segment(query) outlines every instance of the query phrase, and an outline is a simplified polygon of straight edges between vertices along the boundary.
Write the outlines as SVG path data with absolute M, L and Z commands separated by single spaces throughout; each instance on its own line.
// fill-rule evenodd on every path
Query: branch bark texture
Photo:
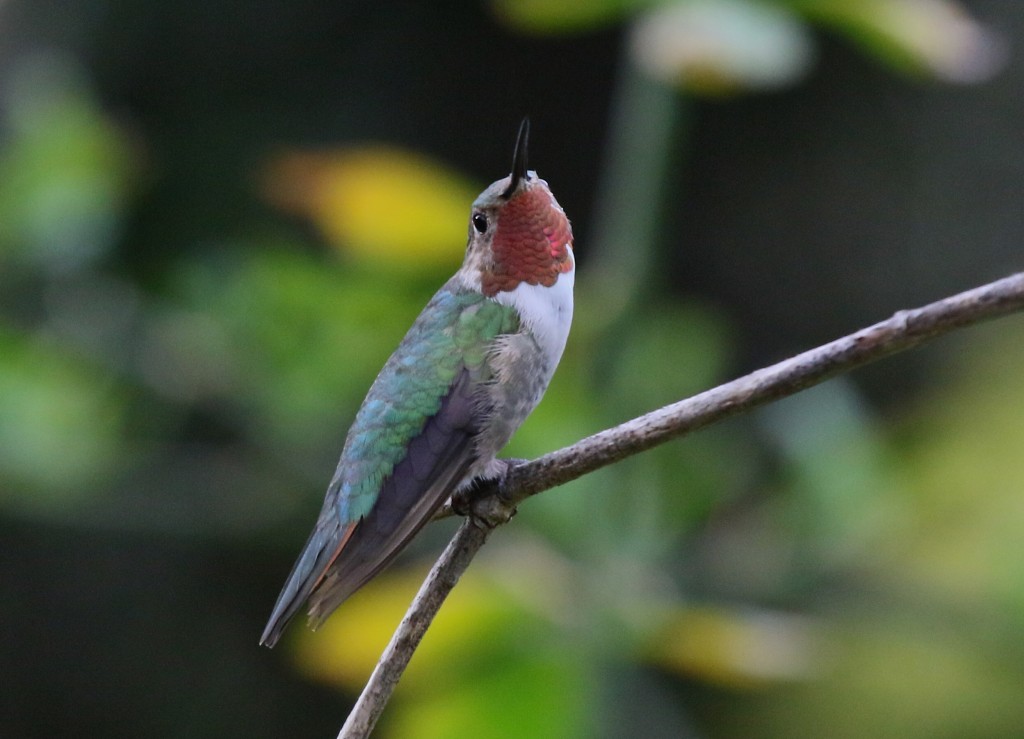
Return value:
M 1024 309 L 1024 273 L 1019 273 L 915 309 L 897 312 L 892 317 L 832 342 L 593 435 L 574 444 L 512 468 L 474 503 L 474 516 L 464 521 L 431 571 L 393 637 L 339 735 L 339 739 L 354 739 L 368 736 L 416 648 L 448 593 L 487 539 L 491 526 L 507 521 L 516 506 L 525 499 L 677 437 L 789 395 L 860 366 L 913 347 L 950 331 Z

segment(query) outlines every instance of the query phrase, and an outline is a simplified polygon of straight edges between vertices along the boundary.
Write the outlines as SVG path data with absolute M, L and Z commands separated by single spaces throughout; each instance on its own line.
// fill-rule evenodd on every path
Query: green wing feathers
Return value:
M 474 389 L 491 378 L 487 355 L 496 337 L 520 330 L 518 313 L 477 293 L 461 290 L 454 278 L 433 297 L 375 380 L 350 429 L 339 465 L 329 486 L 319 520 L 282 590 L 260 642 L 273 647 L 285 626 L 308 598 L 312 623 L 319 623 L 345 598 L 388 563 L 465 474 L 474 457 L 472 430 L 476 427 Z
M 350 430 L 342 458 L 330 488 L 337 496 L 338 512 L 342 523 L 355 521 L 368 514 L 376 500 L 382 484 L 406 454 L 409 442 L 421 432 L 427 420 L 439 411 L 443 399 L 463 369 L 468 371 L 473 382 L 487 382 L 491 373 L 486 361 L 488 351 L 495 337 L 519 330 L 518 314 L 513 308 L 499 304 L 476 292 L 453 290 L 451 281 L 433 297 L 384 367 L 371 388 Z

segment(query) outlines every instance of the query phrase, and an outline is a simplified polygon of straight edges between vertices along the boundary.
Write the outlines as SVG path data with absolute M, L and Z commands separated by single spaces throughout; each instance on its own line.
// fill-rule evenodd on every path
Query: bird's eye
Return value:
M 482 234 L 487 230 L 488 224 L 486 216 L 481 213 L 477 213 L 472 216 L 472 224 L 478 233 Z

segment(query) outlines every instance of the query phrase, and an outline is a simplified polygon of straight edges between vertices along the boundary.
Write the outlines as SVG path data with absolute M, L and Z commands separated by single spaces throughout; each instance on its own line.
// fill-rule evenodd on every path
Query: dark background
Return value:
M 817 51 L 801 77 L 777 89 L 711 90 L 684 77 L 668 88 L 635 71 L 629 52 L 636 15 L 621 9 L 580 28 L 521 27 L 496 3 L 240 2 L 7 2 L 0 5 L 0 648 L 0 736 L 334 736 L 361 681 L 331 669 L 349 661 L 366 677 L 416 578 L 369 587 L 336 633 L 304 634 L 300 623 L 274 652 L 255 646 L 266 616 L 315 515 L 350 418 L 373 376 L 420 307 L 460 260 L 464 224 L 454 221 L 450 259 L 418 259 L 415 242 L 369 259 L 330 234 L 309 190 L 297 189 L 301 215 L 267 194 L 281 152 L 310 152 L 330 182 L 332 153 L 382 144 L 419 153 L 480 189 L 506 172 L 519 118 L 532 117 L 531 159 L 572 219 L 579 265 L 577 318 L 563 370 L 513 452 L 528 457 L 885 317 L 1021 268 L 1024 175 L 1024 7 L 1013 0 L 930 5 L 937 17 L 957 7 L 1004 44 L 1005 62 L 971 85 L 889 54 L 842 25 L 786 8 Z M 1020 448 L 1020 320 L 1009 319 L 885 363 L 532 501 L 494 544 L 437 648 L 420 655 L 381 727 L 381 736 L 1012 736 L 1020 728 L 1024 613 Z M 448 532 L 435 525 L 395 570 L 421 572 Z M 397 197 L 387 212 L 401 220 L 407 204 Z

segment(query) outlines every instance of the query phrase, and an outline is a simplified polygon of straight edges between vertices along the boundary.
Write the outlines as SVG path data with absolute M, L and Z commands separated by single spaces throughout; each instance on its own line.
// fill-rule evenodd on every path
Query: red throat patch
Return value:
M 493 261 L 482 274 L 481 289 L 486 296 L 492 297 L 498 293 L 513 290 L 522 282 L 533 285 L 552 286 L 560 274 L 570 271 L 574 264 L 568 248 L 572 246 L 572 232 L 568 220 L 545 187 L 535 186 L 518 194 L 501 208 L 492 243 Z

